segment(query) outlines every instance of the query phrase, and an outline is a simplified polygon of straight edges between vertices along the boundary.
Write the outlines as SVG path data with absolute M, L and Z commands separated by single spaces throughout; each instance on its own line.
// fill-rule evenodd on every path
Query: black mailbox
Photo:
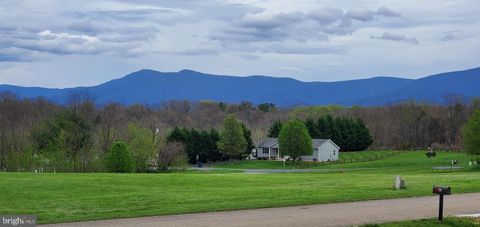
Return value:
M 447 186 L 434 186 L 433 188 L 433 192 L 434 194 L 445 195 L 451 195 L 451 187 Z
M 443 199 L 444 195 L 451 195 L 451 187 L 447 186 L 434 186 L 433 189 L 433 193 L 439 195 L 439 213 L 438 220 L 442 221 L 443 219 Z

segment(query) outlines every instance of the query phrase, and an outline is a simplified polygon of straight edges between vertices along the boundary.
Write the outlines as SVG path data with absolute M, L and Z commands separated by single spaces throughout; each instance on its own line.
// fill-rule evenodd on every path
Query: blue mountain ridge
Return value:
M 480 67 L 467 70 L 437 74 L 418 79 L 407 79 L 392 77 L 377 77 L 365 79 L 331 82 L 304 82 L 290 78 L 282 78 L 256 75 L 243 77 L 207 74 L 189 70 L 182 70 L 178 72 L 161 72 L 145 69 L 131 73 L 124 77 L 106 82 L 97 86 L 57 89 L 34 87 L 26 87 L 7 85 L 0 85 L 0 92 L 12 92 L 23 98 L 43 97 L 57 103 L 65 103 L 72 90 L 86 92 L 93 96 L 98 104 L 113 102 L 127 105 L 134 104 L 149 104 L 153 105 L 170 100 L 189 100 L 193 101 L 210 100 L 232 103 L 238 103 L 242 101 L 248 101 L 256 104 L 269 102 L 282 106 L 309 105 L 339 105 L 350 106 L 354 105 L 367 106 L 385 105 L 410 100 L 441 104 L 446 96 L 451 94 L 463 96 L 468 99 L 480 96 Z

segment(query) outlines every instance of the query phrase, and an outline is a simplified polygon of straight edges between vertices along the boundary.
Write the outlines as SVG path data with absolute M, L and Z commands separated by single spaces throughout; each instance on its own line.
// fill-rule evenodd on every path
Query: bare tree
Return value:
M 121 129 L 124 128 L 125 124 L 124 114 L 121 105 L 114 103 L 105 105 L 99 112 L 98 121 L 98 126 L 99 142 L 101 150 L 105 153 L 109 150 L 114 142 L 119 139 Z
M 165 144 L 167 145 L 159 149 L 158 156 L 158 160 L 157 164 L 159 171 L 163 171 L 167 170 L 172 167 L 185 166 L 187 162 L 187 159 L 185 151 L 185 147 L 182 143 L 176 142 L 172 142 Z

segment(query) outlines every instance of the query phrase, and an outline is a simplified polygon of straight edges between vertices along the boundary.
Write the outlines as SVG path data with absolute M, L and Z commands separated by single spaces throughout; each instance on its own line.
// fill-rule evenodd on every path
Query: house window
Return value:
M 333 155 L 336 155 L 336 150 L 334 150 L 333 153 Z
M 269 152 L 269 148 L 263 148 L 263 154 L 268 154 Z

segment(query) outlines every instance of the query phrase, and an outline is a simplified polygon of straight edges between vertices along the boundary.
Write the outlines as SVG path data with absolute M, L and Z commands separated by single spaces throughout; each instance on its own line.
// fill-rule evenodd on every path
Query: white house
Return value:
M 312 155 L 302 156 L 300 158 L 305 161 L 317 161 L 321 162 L 328 161 L 335 161 L 339 159 L 339 153 L 340 147 L 333 142 L 332 140 L 328 139 L 312 139 L 313 153 Z M 279 159 L 283 157 L 279 148 L 278 138 L 267 138 L 258 144 L 256 150 L 256 154 L 257 158 Z

